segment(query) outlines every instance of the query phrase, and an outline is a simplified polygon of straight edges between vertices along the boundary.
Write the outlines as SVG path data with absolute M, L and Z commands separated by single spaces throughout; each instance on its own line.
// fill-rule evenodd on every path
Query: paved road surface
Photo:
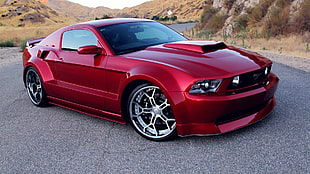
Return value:
M 197 23 L 186 23 L 182 24 L 172 24 L 168 26 L 179 32 L 184 32 L 184 31 L 192 29 Z
M 197 173 L 287 173 L 310 173 L 310 123 L 309 119 L 310 73 L 277 63 L 273 65 L 273 70 L 281 79 L 276 96 L 278 101 L 277 106 L 273 113 L 261 122 L 242 129 L 218 136 L 200 137 L 187 137 L 167 142 L 153 142 L 142 138 L 128 125 L 121 125 L 58 107 L 39 108 L 32 105 L 26 94 L 21 78 L 22 68 L 21 63 L 11 63 L 0 68 L 0 79 L 1 83 L 0 94 L 1 98 L 0 107 L 0 174 L 40 173 L 44 174 L 67 173 L 161 173 L 182 173 L 186 174 Z

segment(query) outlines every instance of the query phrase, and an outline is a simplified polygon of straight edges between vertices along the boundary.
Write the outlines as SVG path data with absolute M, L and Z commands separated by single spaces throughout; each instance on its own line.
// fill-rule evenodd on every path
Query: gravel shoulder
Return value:
M 256 51 L 260 54 L 270 59 L 275 62 L 287 65 L 292 67 L 298 69 L 308 72 L 310 72 L 310 59 L 302 58 L 292 56 L 282 55 L 268 52 Z M 20 48 L 18 47 L 10 47 L 8 48 L 0 48 L 0 68 L 7 65 L 17 63 L 22 61 L 22 53 Z
M 17 63 L 22 61 L 22 53 L 20 48 L 18 47 L 6 47 L 4 48 L 0 48 L 0 68 L 7 65 Z
M 297 57 L 284 55 L 267 52 L 260 51 L 256 51 L 260 54 L 266 57 L 275 62 L 287 65 L 294 68 L 302 70 L 308 72 L 310 72 L 310 59 Z

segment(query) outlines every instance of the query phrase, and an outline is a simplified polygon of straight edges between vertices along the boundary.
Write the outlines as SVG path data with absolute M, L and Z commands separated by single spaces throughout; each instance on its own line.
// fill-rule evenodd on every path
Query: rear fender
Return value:
M 31 67 L 35 68 L 38 72 L 43 82 L 43 85 L 48 81 L 54 80 L 54 78 L 51 70 L 47 62 L 42 59 L 40 59 L 36 57 L 31 57 L 28 62 L 25 64 L 23 74 L 23 79 L 25 84 L 25 78 L 26 72 L 29 67 Z

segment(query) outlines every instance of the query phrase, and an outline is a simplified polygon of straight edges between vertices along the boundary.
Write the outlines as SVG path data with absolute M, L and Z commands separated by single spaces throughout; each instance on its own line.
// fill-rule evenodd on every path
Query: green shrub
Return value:
M 96 17 L 95 20 L 106 19 L 107 19 L 114 18 L 108 15 L 104 15 L 100 18 Z
M 5 42 L 0 42 L 0 47 L 14 47 L 15 46 L 13 42 L 11 41 L 3 41 Z
M 24 40 L 26 41 L 23 41 L 20 45 L 21 50 L 24 50 L 26 46 L 26 44 L 28 40 Z
M 243 14 L 239 16 L 238 16 L 236 20 L 238 26 L 238 30 L 240 30 L 245 29 L 248 25 L 248 23 L 249 19 L 248 14 Z
M 158 16 L 154 16 L 153 15 L 152 20 L 159 20 L 161 18 Z

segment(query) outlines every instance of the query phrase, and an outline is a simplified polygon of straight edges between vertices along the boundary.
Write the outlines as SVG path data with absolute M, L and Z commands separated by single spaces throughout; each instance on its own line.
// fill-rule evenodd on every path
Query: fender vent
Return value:
M 46 50 L 39 50 L 37 56 L 37 57 L 42 59 L 46 58 L 50 51 Z

